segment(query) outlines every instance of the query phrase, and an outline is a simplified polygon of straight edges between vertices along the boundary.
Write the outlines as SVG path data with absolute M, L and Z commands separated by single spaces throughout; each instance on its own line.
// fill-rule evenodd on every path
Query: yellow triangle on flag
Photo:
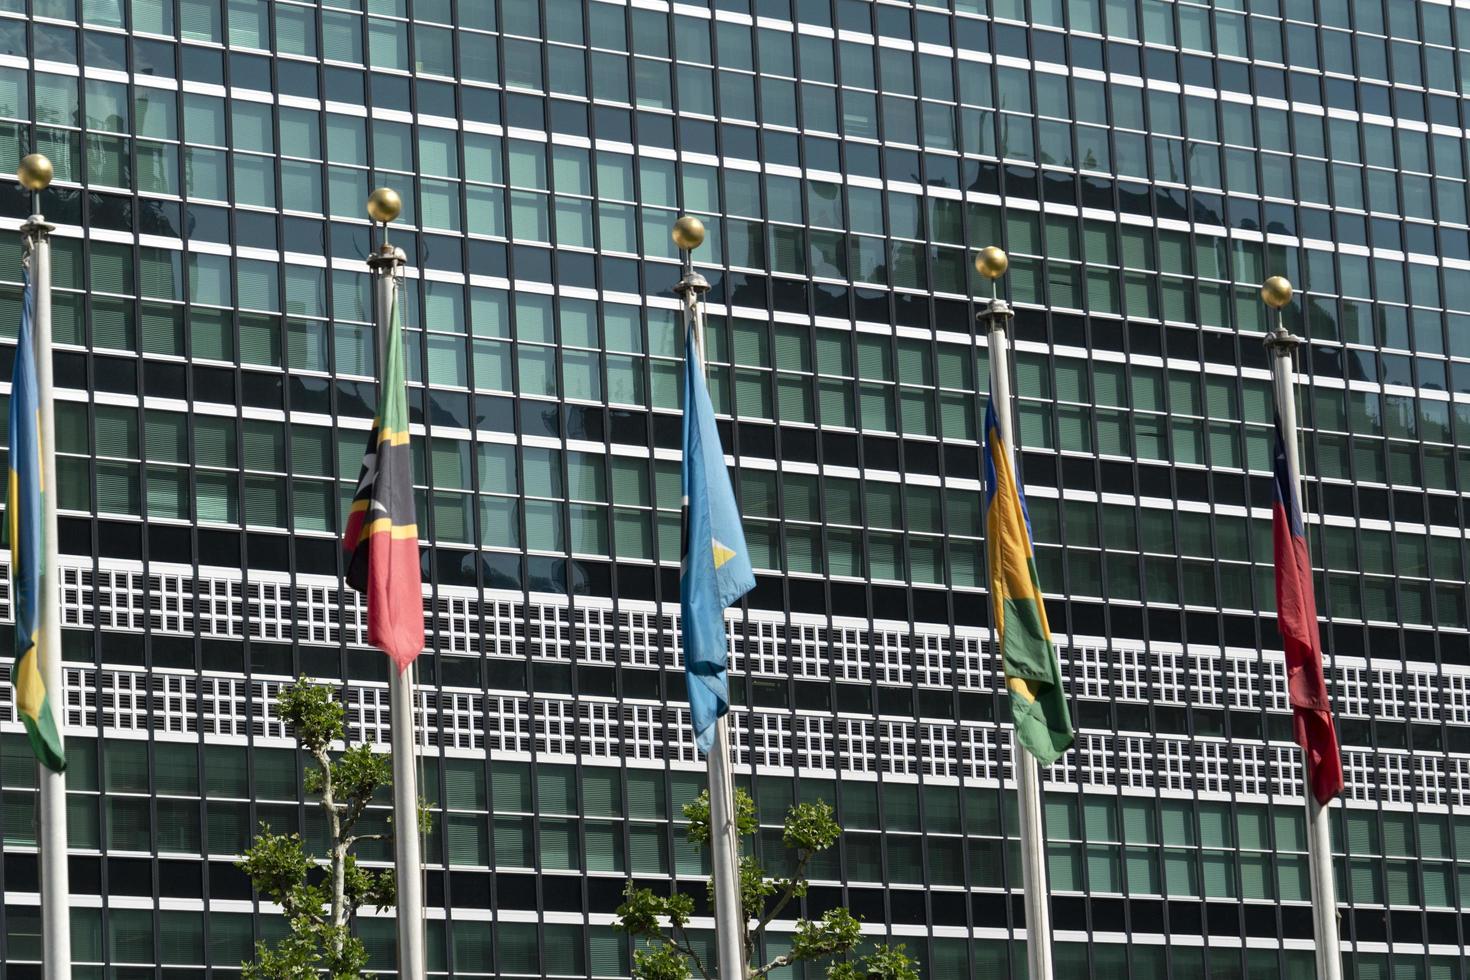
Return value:
M 728 548 L 716 539 L 712 539 L 712 548 L 715 568 L 718 569 L 730 560 L 736 557 L 736 552 Z

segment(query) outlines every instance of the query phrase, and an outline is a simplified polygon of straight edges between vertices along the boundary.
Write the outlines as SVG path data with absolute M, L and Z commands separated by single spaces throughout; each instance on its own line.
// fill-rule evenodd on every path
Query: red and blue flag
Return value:
M 1280 421 L 1277 417 L 1274 462 L 1273 536 L 1278 625 L 1283 641 L 1287 671 L 1289 700 L 1293 710 L 1295 741 L 1305 750 L 1308 784 L 1317 802 L 1323 806 L 1345 788 L 1339 745 L 1326 686 L 1319 635 L 1312 569 L 1296 483 L 1292 479 Z

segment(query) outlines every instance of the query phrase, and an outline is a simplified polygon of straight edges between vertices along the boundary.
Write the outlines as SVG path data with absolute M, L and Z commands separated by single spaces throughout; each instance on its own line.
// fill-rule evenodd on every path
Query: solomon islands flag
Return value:
M 355 497 L 347 521 L 343 542 L 347 560 L 347 582 L 366 598 L 368 642 L 386 652 L 401 672 L 425 647 L 421 568 L 413 489 L 403 349 L 396 291 L 389 319 L 389 332 L 378 414 L 370 436 Z
M 45 548 L 43 516 L 45 488 L 43 481 L 39 393 L 33 341 L 34 288 L 25 270 L 21 325 L 15 354 L 9 415 L 9 473 L 7 507 L 10 539 L 17 656 L 11 679 L 16 706 L 37 759 L 54 772 L 64 772 L 66 763 L 62 736 L 45 682 L 41 658 L 60 655 L 43 647 L 46 617 L 58 615 L 58 610 L 41 608 Z
M 1057 656 L 1051 637 L 1035 565 L 1030 524 L 1023 493 L 1012 472 L 1011 454 L 1001 435 L 993 401 L 987 405 L 984 451 L 985 464 L 989 579 L 993 620 L 1001 653 L 1013 719 L 1021 743 L 1040 763 L 1050 765 L 1073 744 L 1074 736 Z

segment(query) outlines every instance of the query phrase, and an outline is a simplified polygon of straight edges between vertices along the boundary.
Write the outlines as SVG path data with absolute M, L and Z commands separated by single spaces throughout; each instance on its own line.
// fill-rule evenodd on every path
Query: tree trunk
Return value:
M 346 911 L 345 906 L 345 862 L 347 848 L 334 838 L 331 855 L 332 893 L 331 916 L 332 925 L 338 930 L 333 933 L 333 952 L 339 956 L 342 951 L 343 935 L 340 930 L 345 924 Z
M 314 754 L 323 774 L 321 804 L 328 818 L 329 830 L 331 836 L 330 869 L 332 885 L 331 905 L 332 951 L 335 957 L 340 957 L 343 949 L 343 933 L 341 928 L 345 923 L 346 915 L 345 890 L 345 861 L 348 847 L 343 843 L 341 820 L 336 805 L 330 761 L 324 749 Z

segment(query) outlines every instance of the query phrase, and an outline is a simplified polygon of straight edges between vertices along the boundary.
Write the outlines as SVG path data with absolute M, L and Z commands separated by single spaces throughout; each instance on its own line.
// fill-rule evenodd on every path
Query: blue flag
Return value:
M 707 754 L 713 743 L 715 722 L 729 710 L 728 649 L 724 610 L 756 586 L 737 506 L 716 425 L 712 403 L 703 376 L 703 366 L 691 324 L 686 337 L 683 430 L 683 466 L 681 480 L 683 515 L 683 548 L 681 574 L 681 626 L 692 722 L 700 751 Z

